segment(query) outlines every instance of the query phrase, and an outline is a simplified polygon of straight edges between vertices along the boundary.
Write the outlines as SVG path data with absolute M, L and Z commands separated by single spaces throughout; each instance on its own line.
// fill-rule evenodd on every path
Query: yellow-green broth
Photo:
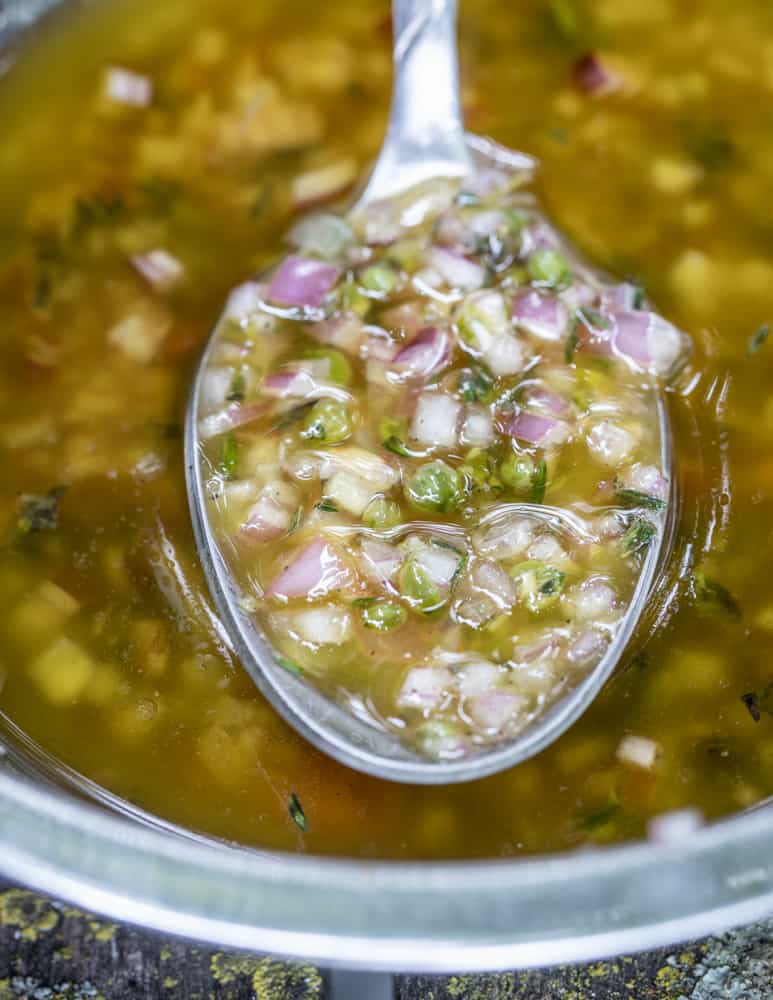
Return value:
M 640 279 L 659 309 L 696 339 L 695 355 L 670 392 L 682 510 L 671 563 L 636 649 L 584 718 L 553 747 L 509 772 L 471 785 L 432 789 L 378 783 L 332 763 L 283 726 L 227 652 L 197 567 L 183 483 L 180 429 L 192 369 L 230 288 L 275 258 L 293 217 L 292 180 L 348 158 L 363 169 L 381 141 L 391 82 L 386 3 L 241 5 L 229 0 L 89 4 L 28 47 L 0 86 L 0 414 L 2 553 L 0 557 L 0 710 L 54 756 L 144 809 L 194 829 L 263 847 L 376 857 L 481 857 L 543 851 L 643 835 L 652 815 L 690 805 L 709 818 L 744 808 L 773 792 L 773 701 L 768 694 L 773 605 L 769 584 L 773 411 L 767 392 L 773 345 L 753 336 L 771 315 L 773 143 L 764 107 L 773 97 L 773 10 L 750 0 L 732 6 L 659 0 L 599 0 L 570 6 L 578 15 L 560 28 L 546 3 L 462 2 L 461 43 L 466 115 L 471 128 L 540 157 L 537 191 L 558 225 L 603 268 Z M 185 278 L 169 293 L 154 292 L 128 264 L 129 255 L 164 246 L 185 264 Z M 149 75 L 155 86 L 150 108 L 120 108 L 103 99 L 104 72 L 111 64 Z M 590 47 L 618 74 L 617 90 L 592 97 L 572 84 L 572 65 Z M 24 494 L 44 494 L 61 484 L 57 522 L 26 532 Z M 139 354 L 121 350 L 111 332 L 129 314 L 139 314 L 153 335 Z M 654 742 L 658 758 L 645 768 L 618 750 L 627 735 Z M 288 807 L 293 792 L 304 809 L 306 830 Z

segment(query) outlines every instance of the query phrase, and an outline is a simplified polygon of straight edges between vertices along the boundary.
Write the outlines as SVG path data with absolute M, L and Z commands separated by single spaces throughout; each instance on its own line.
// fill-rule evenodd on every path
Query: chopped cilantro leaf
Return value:
M 243 402 L 245 395 L 245 380 L 242 373 L 236 372 L 231 381 L 228 392 L 225 399 L 230 402 Z
M 315 505 L 316 509 L 325 512 L 338 512 L 338 506 L 332 499 L 324 498 L 320 502 Z
M 573 323 L 570 330 L 565 346 L 564 355 L 566 363 L 569 364 L 573 363 L 575 353 L 579 343 L 579 339 L 576 328 L 576 323 Z
M 701 570 L 696 570 L 692 579 L 692 588 L 695 600 L 707 610 L 720 610 L 734 620 L 741 619 L 741 609 L 736 599 L 726 587 L 709 577 Z
M 305 832 L 307 829 L 307 822 L 305 814 L 300 802 L 295 792 L 292 792 L 289 799 L 288 808 L 289 815 L 301 831 Z
M 757 353 L 769 337 L 770 331 L 770 324 L 767 323 L 760 326 L 751 338 L 748 344 L 747 351 L 748 355 L 753 355 Z
M 656 535 L 656 528 L 652 523 L 642 518 L 636 518 L 630 525 L 623 536 L 621 544 L 624 552 L 630 555 L 644 551 L 649 548 Z
M 298 507 L 295 512 L 287 533 L 289 535 L 293 534 L 299 527 L 303 516 L 303 507 Z
M 616 485 L 615 492 L 618 500 L 625 508 L 641 508 L 656 511 L 660 511 L 666 508 L 666 501 L 656 496 L 644 492 L 629 488 Z
M 19 538 L 43 531 L 49 531 L 57 528 L 59 513 L 59 502 L 67 487 L 57 486 L 45 494 L 21 494 L 18 503 L 18 511 L 16 523 L 16 533 Z

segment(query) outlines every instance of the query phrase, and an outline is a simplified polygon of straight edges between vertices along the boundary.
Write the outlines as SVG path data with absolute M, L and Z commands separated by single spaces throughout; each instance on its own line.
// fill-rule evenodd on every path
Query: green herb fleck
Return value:
M 773 716 L 773 682 L 760 690 L 746 693 L 741 696 L 741 700 L 747 708 L 752 718 L 755 722 L 759 722 L 761 718 L 761 712 Z
M 709 577 L 701 570 L 696 570 L 692 579 L 692 588 L 695 600 L 707 610 L 718 610 L 735 620 L 740 619 L 742 614 L 741 609 L 736 599 L 726 587 Z
M 281 668 L 289 672 L 299 676 L 303 675 L 304 672 L 302 667 L 292 660 L 282 656 L 277 656 L 276 661 Z
M 587 306 L 583 306 L 577 309 L 578 316 L 583 320 L 585 324 L 595 329 L 604 330 L 609 329 L 609 320 L 598 311 Z
M 238 443 L 235 436 L 230 433 L 224 437 L 222 445 L 220 464 L 220 472 L 227 478 L 233 478 L 238 464 Z
M 462 370 L 457 387 L 465 402 L 479 402 L 490 397 L 494 381 L 487 373 L 480 368 Z
M 531 499 L 533 503 L 542 503 L 544 499 L 547 485 L 547 465 L 544 458 L 537 463 L 532 474 L 531 489 Z
M 770 333 L 770 324 L 765 323 L 759 327 L 750 339 L 746 352 L 750 355 L 756 354 L 764 344 L 768 338 Z
M 325 512 L 338 512 L 338 506 L 331 498 L 323 498 L 320 502 L 315 505 L 316 509 Z
M 620 486 L 617 483 L 615 489 L 616 496 L 621 505 L 630 509 L 641 508 L 656 511 L 660 511 L 666 508 L 666 501 L 660 498 L 650 494 L 630 488 Z
M 651 522 L 641 518 L 636 518 L 632 522 L 624 534 L 621 542 L 623 550 L 626 554 L 631 555 L 644 551 L 649 548 L 655 537 L 657 532 L 655 527 Z
M 592 833 L 597 831 L 619 817 L 621 810 L 619 803 L 612 802 L 595 811 L 581 816 L 578 821 L 578 829 L 586 833 Z
M 297 507 L 290 525 L 287 531 L 287 535 L 293 534 L 298 528 L 300 526 L 303 514 L 303 507 Z
M 235 372 L 232 379 L 225 399 L 230 402 L 243 402 L 245 395 L 245 380 L 242 372 Z
M 290 795 L 288 806 L 288 812 L 293 821 L 301 831 L 306 832 L 307 828 L 307 822 L 305 814 L 300 802 L 294 791 Z
M 65 491 L 66 486 L 57 486 L 44 494 L 21 494 L 18 503 L 18 511 L 16 523 L 16 535 L 20 538 L 43 531 L 55 530 L 58 525 L 60 499 Z
M 393 434 L 387 437 L 383 442 L 383 447 L 397 455 L 404 457 L 408 457 L 412 454 L 405 444 L 400 438 Z
M 574 360 L 575 353 L 579 343 L 579 338 L 576 327 L 576 322 L 573 322 L 565 345 L 564 354 L 565 360 L 567 364 L 571 364 Z

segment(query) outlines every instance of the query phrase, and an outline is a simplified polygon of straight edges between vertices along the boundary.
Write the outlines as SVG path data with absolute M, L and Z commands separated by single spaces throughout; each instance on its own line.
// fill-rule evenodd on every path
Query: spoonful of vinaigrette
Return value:
M 638 287 L 613 281 L 590 268 L 547 221 L 528 190 L 535 164 L 530 158 L 464 132 L 460 110 L 455 34 L 456 0 L 394 0 L 394 85 L 388 136 L 360 199 L 345 213 L 318 212 L 299 220 L 287 237 L 292 250 L 273 270 L 234 289 L 200 362 L 186 423 L 186 477 L 195 533 L 207 580 L 237 652 L 260 690 L 291 725 L 322 750 L 348 765 L 383 778 L 416 783 L 456 782 L 487 775 L 527 759 L 556 739 L 587 708 L 611 674 L 639 622 L 668 544 L 673 499 L 669 425 L 659 387 L 688 350 L 688 338 L 648 307 Z

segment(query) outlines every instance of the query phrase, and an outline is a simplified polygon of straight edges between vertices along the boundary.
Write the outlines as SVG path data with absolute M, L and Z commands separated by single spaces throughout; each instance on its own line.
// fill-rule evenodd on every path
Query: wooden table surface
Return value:
M 137 998 L 179 1000 L 323 1000 L 330 996 L 328 977 L 314 966 L 281 962 L 270 958 L 216 949 L 114 923 L 20 888 L 0 885 L 0 1000 L 127 1000 Z M 584 965 L 561 966 L 546 971 L 436 977 L 406 976 L 396 979 L 396 1000 L 667 1000 L 773 1000 L 773 923 L 773 919 L 735 932 L 676 947 Z M 372 1000 L 364 980 L 355 1000 Z

